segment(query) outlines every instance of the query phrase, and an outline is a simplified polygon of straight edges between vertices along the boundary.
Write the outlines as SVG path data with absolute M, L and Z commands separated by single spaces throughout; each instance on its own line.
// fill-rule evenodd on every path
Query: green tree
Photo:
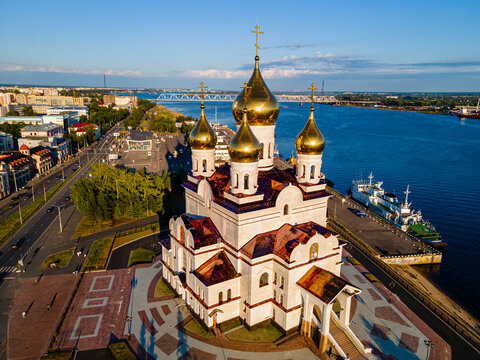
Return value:
M 17 116 L 21 115 L 19 113 L 19 111 L 15 110 L 11 110 L 7 112 L 6 115 L 7 116 Z
M 34 116 L 38 114 L 33 110 L 32 106 L 24 106 L 23 109 L 23 115 L 26 116 Z

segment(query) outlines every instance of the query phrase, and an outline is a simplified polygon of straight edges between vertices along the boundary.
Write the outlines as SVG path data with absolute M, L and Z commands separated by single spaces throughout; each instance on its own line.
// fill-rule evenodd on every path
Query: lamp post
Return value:
M 434 343 L 431 340 L 427 339 L 428 340 L 424 340 L 424 342 L 427 347 L 427 351 L 426 360 L 428 360 L 431 349 L 432 348 L 434 347 Z
M 128 328 L 127 335 L 128 333 L 128 338 L 130 338 L 131 326 L 131 324 L 133 317 L 128 315 L 125 317 L 125 321 L 127 325 L 128 323 Z
M 59 223 L 60 232 L 63 232 L 61 217 L 61 213 L 60 208 L 64 206 L 60 205 L 60 206 L 58 205 L 52 205 L 58 209 Z
M 21 210 L 20 202 L 18 203 L 19 209 L 20 223 L 23 224 L 23 222 Z

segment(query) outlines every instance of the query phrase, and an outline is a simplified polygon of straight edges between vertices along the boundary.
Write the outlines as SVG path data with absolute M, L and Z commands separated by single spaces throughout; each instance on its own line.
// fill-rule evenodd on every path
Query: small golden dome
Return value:
M 248 123 L 247 116 L 247 110 L 245 109 L 243 113 L 242 122 L 235 135 L 231 140 L 228 147 L 228 150 L 231 161 L 235 162 L 246 163 L 257 162 L 260 152 L 260 144 L 258 140 L 253 133 Z
M 202 100 L 201 109 L 201 113 L 198 121 L 196 125 L 190 133 L 188 142 L 193 149 L 214 149 L 216 145 L 217 139 L 216 133 L 211 127 L 208 122 L 205 115 L 204 109 L 205 107 Z
M 263 79 L 259 67 L 259 57 L 255 56 L 255 68 L 246 88 L 237 96 L 232 108 L 233 116 L 238 124 L 242 121 L 243 108 L 248 108 L 248 123 L 253 126 L 268 125 L 273 125 L 278 117 L 279 111 L 279 105 L 278 101 L 268 88 Z
M 319 155 L 323 152 L 325 145 L 325 141 L 324 137 L 317 127 L 315 121 L 313 113 L 314 113 L 313 105 L 310 109 L 310 115 L 308 120 L 305 126 L 302 130 L 297 136 L 295 141 L 295 145 L 297 153 L 301 154 L 312 155 Z

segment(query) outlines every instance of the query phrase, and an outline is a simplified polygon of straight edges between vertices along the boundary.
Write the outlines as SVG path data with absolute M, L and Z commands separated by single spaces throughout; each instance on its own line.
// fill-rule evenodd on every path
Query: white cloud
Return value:
M 17 71 L 40 72 L 67 73 L 73 74 L 94 75 L 99 75 L 104 74 L 112 76 L 140 77 L 144 76 L 140 71 L 136 70 L 104 70 L 106 71 L 94 70 L 68 69 L 59 68 L 55 66 L 44 66 L 22 65 L 10 65 L 3 67 L 3 71 Z
M 250 72 L 243 70 L 231 71 L 227 70 L 211 69 L 206 70 L 193 70 L 185 72 L 184 75 L 186 77 L 202 78 L 215 79 L 227 79 L 240 78 L 248 76 Z

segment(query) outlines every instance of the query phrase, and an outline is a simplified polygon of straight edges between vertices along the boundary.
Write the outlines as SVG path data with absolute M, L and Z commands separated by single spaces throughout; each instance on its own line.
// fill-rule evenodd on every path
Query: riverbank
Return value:
M 341 106 L 357 108 L 369 109 L 384 110 L 396 111 L 403 112 L 407 112 L 425 114 L 440 115 L 451 116 L 455 116 L 457 115 L 442 113 L 444 112 L 426 111 L 412 110 L 408 109 L 390 108 L 381 107 L 363 106 L 358 105 L 342 104 L 343 105 L 338 105 L 336 106 Z

